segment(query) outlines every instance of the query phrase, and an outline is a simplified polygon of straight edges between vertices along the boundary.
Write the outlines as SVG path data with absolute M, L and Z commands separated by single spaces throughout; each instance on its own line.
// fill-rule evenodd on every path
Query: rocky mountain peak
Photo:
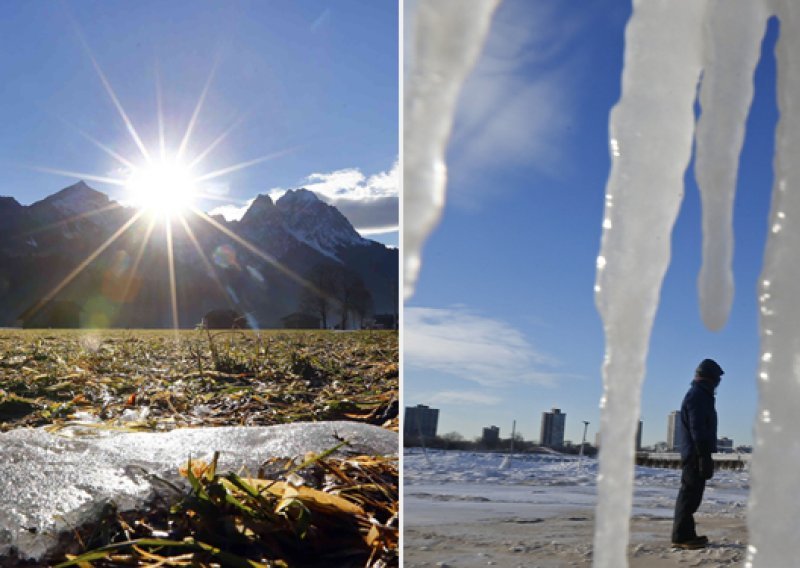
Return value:
M 327 255 L 338 259 L 337 250 L 342 247 L 365 244 L 367 241 L 361 237 L 344 215 L 335 207 L 324 202 L 313 192 L 304 188 L 289 190 L 277 200 L 276 206 L 282 213 L 284 225 L 299 240 Z
M 290 189 L 282 196 L 278 200 L 276 204 L 280 209 L 285 209 L 297 207 L 303 207 L 316 204 L 322 204 L 322 202 L 313 191 L 303 188 L 296 189 Z
M 80 213 L 93 210 L 109 204 L 110 200 L 107 195 L 92 188 L 81 180 L 32 205 L 35 208 L 47 205 L 54 207 L 63 212 L 68 213 Z
M 13 211 L 19 209 L 23 207 L 15 198 L 11 197 L 4 196 L 0 196 L 0 211 Z
M 269 219 L 274 215 L 275 205 L 269 195 L 260 194 L 256 197 L 247 210 L 241 220 L 245 224 L 247 224 Z
M 80 181 L 32 205 L 20 205 L 14 198 L 0 198 L 0 273 L 6 277 L 7 292 L 0 295 L 0 326 L 15 324 L 23 310 L 39 301 L 86 260 L 87 251 L 106 249 L 94 261 L 83 267 L 54 300 L 86 306 L 80 317 L 82 326 L 90 323 L 96 299 L 102 297 L 113 312 L 112 326 L 137 327 L 159 327 L 172 325 L 170 305 L 159 291 L 167 289 L 168 262 L 173 262 L 178 284 L 180 325 L 194 325 L 209 310 L 234 303 L 239 311 L 252 317 L 259 327 L 283 326 L 281 318 L 298 310 L 304 291 L 288 273 L 303 277 L 317 266 L 335 261 L 360 276 L 373 296 L 377 313 L 392 309 L 394 300 L 386 283 L 397 275 L 397 253 L 361 238 L 346 218 L 334 207 L 306 189 L 293 189 L 276 202 L 265 194 L 255 198 L 240 222 L 228 222 L 216 216 L 217 227 L 193 219 L 194 243 L 186 231 L 176 230 L 173 235 L 173 260 L 169 259 L 163 230 L 145 234 L 134 225 L 113 239 L 108 240 L 135 213 Z M 136 280 L 129 277 L 131 297 L 119 301 L 112 277 L 125 267 L 125 260 L 133 250 L 144 250 Z M 204 251 L 216 272 L 212 276 L 198 249 Z M 34 325 L 46 325 L 48 315 L 44 312 Z M 142 238 L 152 239 L 151 245 L 141 249 Z

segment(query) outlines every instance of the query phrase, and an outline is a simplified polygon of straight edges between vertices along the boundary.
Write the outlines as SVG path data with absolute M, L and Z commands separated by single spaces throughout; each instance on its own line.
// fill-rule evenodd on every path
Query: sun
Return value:
M 171 217 L 184 211 L 193 206 L 198 193 L 196 182 L 188 167 L 176 160 L 166 160 L 151 163 L 133 170 L 125 183 L 131 204 L 138 208 L 160 216 Z

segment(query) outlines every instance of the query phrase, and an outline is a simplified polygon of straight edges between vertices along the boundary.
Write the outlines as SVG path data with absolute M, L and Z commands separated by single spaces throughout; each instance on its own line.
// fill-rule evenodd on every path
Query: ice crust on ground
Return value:
M 157 491 L 164 494 L 168 487 L 152 477 L 176 481 L 179 467 L 185 465 L 189 456 L 209 462 L 216 450 L 220 452 L 219 471 L 246 469 L 254 474 L 267 458 L 304 456 L 306 452 L 322 452 L 337 445 L 340 437 L 352 444 L 341 451 L 378 455 L 397 454 L 398 440 L 396 433 L 374 426 L 347 422 L 320 422 L 261 427 L 232 427 L 181 429 L 160 433 L 131 433 L 80 426 L 69 426 L 55 435 L 40 429 L 18 429 L 0 435 L 0 557 L 7 556 L 15 549 L 21 558 L 40 559 L 55 545 L 59 534 L 90 520 L 108 503 L 113 502 L 120 511 L 141 506 Z
M 503 469 L 504 454 L 460 451 L 428 451 L 428 460 L 418 448 L 404 450 L 404 521 L 405 564 L 409 566 L 589 566 L 596 551 L 590 541 L 596 518 L 591 512 L 597 501 L 597 460 L 590 458 L 580 460 L 575 456 L 517 454 L 513 456 L 510 467 Z M 690 565 L 727 566 L 740 565 L 745 555 L 745 518 L 750 477 L 747 471 L 719 470 L 708 484 L 697 519 L 699 529 L 713 540 L 712 546 L 702 551 L 674 551 L 668 546 L 676 497 L 680 483 L 681 470 L 636 467 L 632 515 L 634 545 L 629 547 L 628 556 L 632 565 L 641 567 Z
M 510 468 L 500 468 L 506 455 L 496 453 L 428 450 L 428 460 L 420 449 L 412 448 L 403 452 L 403 469 L 404 497 L 421 496 L 433 496 L 434 501 L 443 499 L 456 501 L 459 497 L 467 500 L 482 497 L 493 503 L 525 503 L 546 506 L 549 513 L 555 514 L 578 505 L 594 506 L 597 495 L 598 463 L 596 459 L 571 456 L 534 454 L 517 454 L 512 457 Z M 636 466 L 634 473 L 634 488 L 635 514 L 644 514 L 666 517 L 672 516 L 681 480 L 681 470 Z M 708 485 L 701 511 L 705 515 L 741 515 L 745 509 L 750 485 L 750 473 L 746 470 L 718 470 Z M 431 511 L 431 522 L 437 516 Z

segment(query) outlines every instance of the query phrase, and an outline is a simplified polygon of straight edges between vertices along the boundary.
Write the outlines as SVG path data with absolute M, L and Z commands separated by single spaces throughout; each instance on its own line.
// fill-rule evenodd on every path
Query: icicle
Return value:
M 706 1 L 637 0 L 626 30 L 626 47 L 621 99 L 612 111 L 610 119 L 612 167 L 607 187 L 603 239 L 597 265 L 596 302 L 603 321 L 606 337 L 601 425 L 603 440 L 598 481 L 598 499 L 594 545 L 594 566 L 617 568 L 627 566 L 628 527 L 632 501 L 634 450 L 633 443 L 639 414 L 642 382 L 648 346 L 662 281 L 670 259 L 670 235 L 683 195 L 683 176 L 690 158 L 694 125 L 693 105 L 700 71 L 702 48 L 702 20 L 706 7 Z
M 796 0 L 782 0 L 775 3 L 780 23 L 780 36 L 777 47 L 778 102 L 780 117 L 776 137 L 773 196 L 769 234 L 760 286 L 761 362 L 759 371 L 760 403 L 756 424 L 748 523 L 750 538 L 747 566 L 797 566 L 798 526 L 800 503 L 797 498 L 797 472 L 800 467 L 800 414 L 797 409 L 800 398 L 800 302 L 796 299 L 800 276 L 800 163 L 797 158 L 800 153 L 800 114 L 797 107 L 800 93 L 800 13 Z
M 408 77 L 404 103 L 403 253 L 404 257 L 404 294 L 407 299 L 413 292 L 421 262 L 421 250 L 425 240 L 439 221 L 445 200 L 446 172 L 444 157 L 458 97 L 463 83 L 475 63 L 483 45 L 493 13 L 500 0 L 419 0 L 417 7 L 414 44 L 414 57 Z
M 753 93 L 753 74 L 759 58 L 761 42 L 767 17 L 767 10 L 763 2 L 751 0 L 716 0 L 710 2 L 707 17 L 703 76 L 700 97 L 702 113 L 697 126 L 695 173 L 701 196 L 703 223 L 703 260 L 698 283 L 702 318 L 708 329 L 719 330 L 726 324 L 734 294 L 732 267 L 733 245 L 733 207 L 739 159 L 744 136 L 745 124 Z

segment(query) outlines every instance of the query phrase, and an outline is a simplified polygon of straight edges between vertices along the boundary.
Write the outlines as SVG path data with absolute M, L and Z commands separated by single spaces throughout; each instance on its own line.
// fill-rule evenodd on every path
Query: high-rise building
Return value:
M 482 433 L 482 444 L 487 447 L 492 448 L 498 445 L 500 437 L 500 428 L 493 425 L 488 427 L 484 427 Z
M 726 437 L 723 437 L 717 440 L 717 448 L 718 452 L 723 453 L 732 453 L 734 450 L 734 444 L 733 440 Z
M 638 423 L 638 426 L 636 434 L 635 444 L 635 448 L 636 452 L 641 451 L 642 445 L 642 437 L 643 421 L 640 420 Z
M 438 422 L 439 409 L 431 408 L 425 405 L 420 404 L 415 407 L 406 407 L 405 412 L 403 426 L 404 436 L 413 439 L 425 438 L 430 439 L 436 437 Z
M 551 412 L 542 412 L 540 444 L 545 447 L 554 448 L 561 448 L 564 444 L 564 438 L 566 414 L 562 413 L 559 408 L 553 408 Z
M 680 411 L 673 411 L 669 414 L 668 419 L 667 444 L 670 451 L 678 451 L 681 442 L 680 437 L 680 431 L 679 427 L 680 421 Z

